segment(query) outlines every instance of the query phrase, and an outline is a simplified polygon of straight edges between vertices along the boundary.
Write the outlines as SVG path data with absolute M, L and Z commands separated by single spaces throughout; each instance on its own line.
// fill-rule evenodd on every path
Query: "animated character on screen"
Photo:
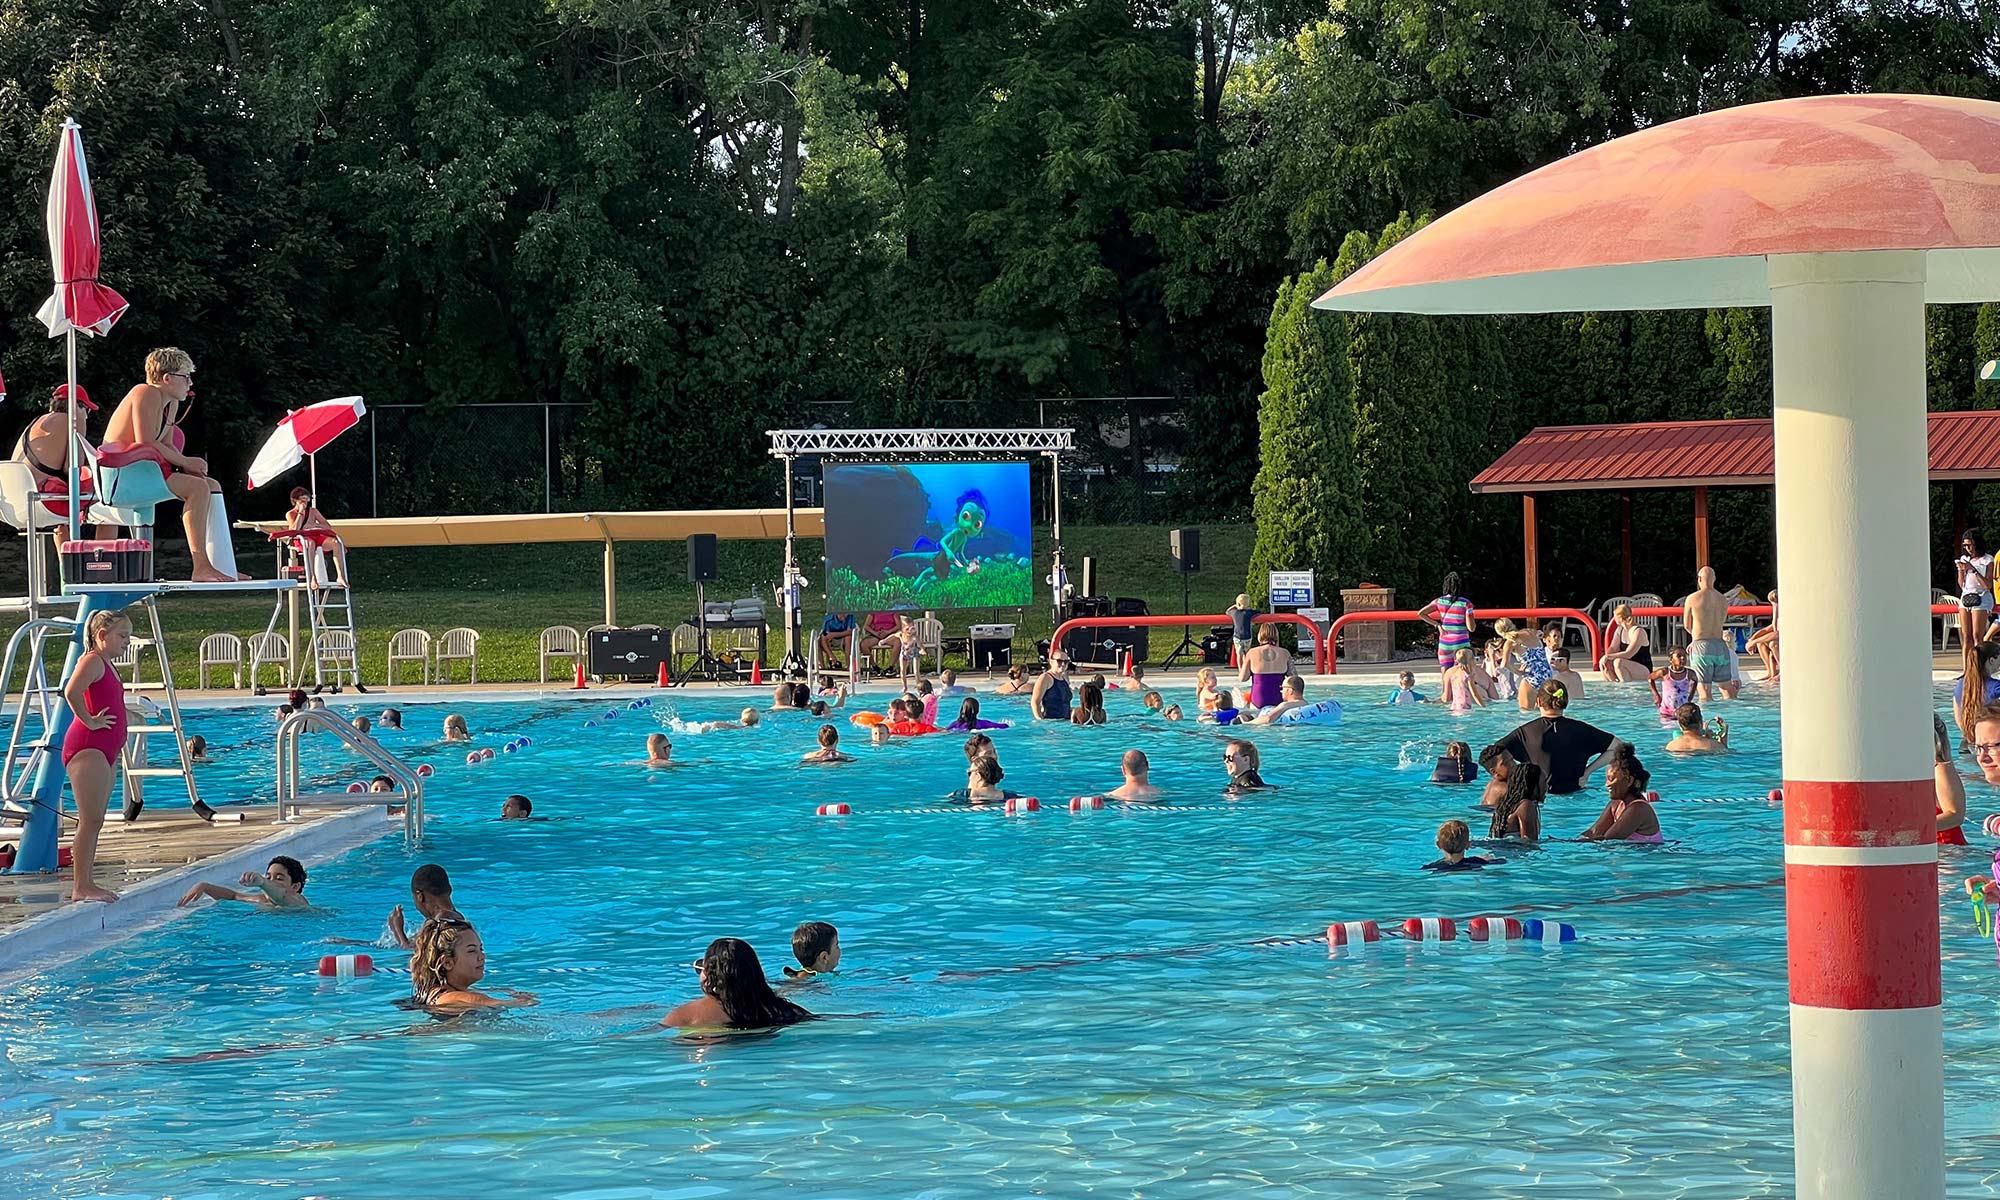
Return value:
M 918 538 L 910 551 L 893 550 L 884 570 L 885 576 L 910 576 L 914 588 L 922 589 L 948 575 L 954 565 L 969 574 L 978 573 L 981 561 L 967 554 L 968 544 L 984 530 L 988 513 L 988 502 L 980 490 L 974 489 L 961 494 L 957 501 L 954 527 L 934 543 L 928 538 Z

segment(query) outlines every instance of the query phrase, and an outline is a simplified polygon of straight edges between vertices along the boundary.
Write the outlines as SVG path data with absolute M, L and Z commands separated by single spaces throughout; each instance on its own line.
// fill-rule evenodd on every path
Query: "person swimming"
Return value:
M 1108 713 L 1105 707 L 1104 685 L 1095 678 L 1082 683 L 1078 689 L 1076 703 L 1071 714 L 1071 723 L 1080 726 L 1103 725 L 1108 723 Z
M 454 712 L 445 717 L 443 723 L 443 740 L 447 742 L 465 742 L 471 740 L 465 716 Z
M 1225 789 L 1225 795 L 1238 796 L 1273 787 L 1261 778 L 1259 750 L 1254 743 L 1240 739 L 1232 739 L 1225 743 L 1223 761 L 1230 780 Z
M 536 1004 L 536 998 L 532 993 L 502 988 L 505 999 L 472 990 L 485 977 L 486 957 L 482 940 L 470 922 L 453 916 L 427 920 L 415 937 L 410 966 L 414 1003 L 421 1008 L 451 1010 L 481 1007 L 518 1007 Z
M 803 755 L 801 761 L 805 763 L 846 763 L 855 761 L 852 757 L 840 751 L 838 747 L 839 734 L 837 728 L 831 724 L 822 724 L 817 735 L 818 748 Z
M 381 713 L 378 719 L 378 726 L 384 730 L 403 730 L 401 712 L 394 708 L 388 708 Z
M 1692 702 L 1681 704 L 1675 711 L 1678 734 L 1666 744 L 1665 750 L 1677 753 L 1728 753 L 1729 727 L 1721 718 L 1716 718 L 1714 733 L 1710 732 L 1699 706 Z
M 533 804 L 529 797 L 514 793 L 505 798 L 499 819 L 503 821 L 528 820 L 532 818 Z
M 999 801 L 1006 798 L 1005 792 L 998 786 L 1004 777 L 1004 773 L 996 757 L 981 755 L 968 763 L 965 798 L 973 802 Z
M 1605 780 L 1610 799 L 1597 821 L 1578 836 L 1591 841 L 1620 841 L 1638 844 L 1661 844 L 1664 839 L 1655 809 L 1645 793 L 1651 776 L 1628 745 L 1621 749 L 1606 765 Z
M 1478 767 L 1472 760 L 1472 754 L 1468 743 L 1461 741 L 1447 742 L 1445 755 L 1436 760 L 1430 782 L 1445 784 L 1461 784 L 1473 782 L 1478 777 Z
M 206 738 L 198 734 L 189 736 L 186 741 L 186 748 L 190 762 L 198 764 L 204 764 L 214 761 L 208 757 Z
M 946 732 L 970 732 L 978 730 L 1010 728 L 1008 723 L 985 720 L 980 717 L 981 707 L 977 697 L 967 696 L 962 701 L 957 719 L 945 727 Z
M 656 733 L 649 734 L 646 740 L 647 758 L 643 765 L 650 768 L 659 768 L 676 767 L 683 764 L 671 760 L 671 742 L 665 733 Z
M 1398 674 L 1396 686 L 1382 703 L 1390 705 L 1403 705 L 1428 703 L 1428 698 L 1416 690 L 1416 680 L 1413 672 L 1405 671 Z
M 778 1027 L 812 1019 L 815 1014 L 775 994 L 752 947 L 740 939 L 726 936 L 711 943 L 702 958 L 693 963 L 703 995 L 676 1007 L 660 1022 L 667 1027 L 748 1029 Z
M 1470 830 L 1466 822 L 1454 819 L 1446 821 L 1440 826 L 1435 839 L 1436 846 L 1443 854 L 1442 858 L 1426 864 L 1422 869 L 1430 871 L 1451 872 L 1477 870 L 1489 865 L 1499 865 L 1503 860 L 1469 857 L 1465 853 L 1469 846 Z
M 176 906 L 185 908 L 200 898 L 249 903 L 267 910 L 307 908 L 310 904 L 303 895 L 307 871 L 296 858 L 279 854 L 270 860 L 265 873 L 243 872 L 238 880 L 242 887 L 258 889 L 254 893 L 236 891 L 218 884 L 196 883 L 183 896 Z
M 788 966 L 782 970 L 788 979 L 803 979 L 837 972 L 842 955 L 837 928 L 829 923 L 821 921 L 808 921 L 800 924 L 792 934 L 792 949 L 799 966 L 795 968 Z

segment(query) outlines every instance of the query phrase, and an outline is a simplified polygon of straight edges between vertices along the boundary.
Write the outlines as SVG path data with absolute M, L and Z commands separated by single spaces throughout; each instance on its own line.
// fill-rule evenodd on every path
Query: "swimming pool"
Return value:
M 1010 787 L 1058 803 L 1019 819 L 988 811 L 914 812 L 964 781 L 959 737 L 869 745 L 840 722 L 853 766 L 799 768 L 819 721 L 778 714 L 758 729 L 673 737 L 680 770 L 644 770 L 643 735 L 674 719 L 733 715 L 742 702 L 665 697 L 604 722 L 607 699 L 458 704 L 485 745 L 527 733 L 532 749 L 468 768 L 462 746 L 429 746 L 444 708 L 406 706 L 412 758 L 436 763 L 426 850 L 389 838 L 313 869 L 310 914 L 263 915 L 235 905 L 202 911 L 11 988 L 0 1008 L 0 1196 L 217 1197 L 272 1192 L 360 1200 L 418 1194 L 590 1198 L 815 1195 L 1742 1197 L 1791 1194 L 1780 812 L 1761 797 L 1777 779 L 1777 711 L 1766 693 L 1726 707 L 1737 755 L 1676 760 L 1635 692 L 1593 684 L 1579 714 L 1637 742 L 1662 794 L 1663 848 L 1550 844 L 1483 873 L 1438 878 L 1421 871 L 1440 820 L 1473 814 L 1478 790 L 1430 785 L 1429 760 L 1449 737 L 1484 745 L 1520 715 L 1374 707 L 1379 687 L 1344 687 L 1346 725 L 1259 730 L 1265 776 L 1283 790 L 1235 803 L 1220 798 L 1222 730 L 1140 716 L 1129 693 L 1114 693 L 1110 728 L 1016 728 L 995 733 Z M 485 987 L 533 990 L 540 1006 L 439 1024 L 396 1009 L 406 976 L 327 982 L 311 974 L 329 936 L 375 937 L 417 862 L 444 863 L 491 956 Z M 651 1029 L 665 1006 L 696 994 L 689 962 L 717 935 L 746 937 L 775 976 L 801 919 L 839 925 L 843 971 L 793 995 L 832 1020 L 701 1044 Z M 1951 1194 L 1996 1195 L 1994 950 L 1947 899 L 1943 966 Z M 1574 923 L 1585 940 L 1568 946 L 1385 943 L 1353 950 L 1257 941 L 1320 932 L 1331 919 L 1538 914 Z M 264 710 L 199 713 L 195 726 L 222 752 L 204 792 L 269 797 L 269 716 Z M 1158 809 L 1068 813 L 1060 801 L 1115 784 L 1120 751 L 1143 747 L 1172 800 Z M 1547 806 L 1549 833 L 1571 836 L 1598 813 L 1601 788 Z M 1943 849 L 1945 887 L 1986 864 L 1977 848 Z M 546 821 L 499 824 L 500 798 L 527 792 Z M 325 773 L 367 774 L 322 746 Z M 816 803 L 851 802 L 853 817 L 815 818 Z M 1026 705 L 999 698 L 984 715 L 1008 720 Z M 1975 782 L 1971 825 L 1995 807 Z

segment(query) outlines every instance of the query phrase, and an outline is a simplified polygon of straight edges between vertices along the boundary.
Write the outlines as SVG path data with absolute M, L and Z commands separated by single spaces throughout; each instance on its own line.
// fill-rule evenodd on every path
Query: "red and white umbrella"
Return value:
M 99 224 L 79 127 L 73 121 L 65 120 L 52 174 L 46 212 L 54 290 L 37 314 L 53 338 L 75 331 L 88 335 L 106 335 L 128 306 L 122 295 L 98 282 L 101 252 Z
M 302 457 L 315 455 L 341 434 L 355 426 L 366 412 L 363 398 L 357 395 L 319 402 L 288 413 L 261 448 L 249 468 L 247 481 L 252 489 L 262 486 L 299 463 Z M 312 488 L 316 496 L 316 462 Z

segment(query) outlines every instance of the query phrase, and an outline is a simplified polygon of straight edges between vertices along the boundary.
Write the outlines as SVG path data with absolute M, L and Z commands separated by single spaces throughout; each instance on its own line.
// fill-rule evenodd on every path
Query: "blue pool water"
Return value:
M 856 765 L 799 768 L 818 721 L 778 715 L 756 730 L 675 737 L 676 771 L 639 768 L 644 735 L 672 718 L 731 714 L 741 703 L 677 698 L 585 730 L 607 700 L 458 705 L 487 745 L 526 732 L 534 748 L 468 769 L 462 748 L 428 744 L 444 708 L 409 706 L 411 756 L 437 763 L 426 849 L 387 839 L 313 869 L 306 915 L 209 908 L 11 988 L 0 1007 L 0 1196 L 320 1197 L 1083 1196 L 1740 1197 L 1791 1194 L 1780 813 L 1759 797 L 1776 779 L 1776 709 L 1766 693 L 1726 707 L 1740 752 L 1727 758 L 1675 759 L 1636 693 L 1593 684 L 1580 714 L 1637 742 L 1653 772 L 1670 845 L 1654 849 L 1554 843 L 1484 873 L 1438 878 L 1419 871 L 1441 819 L 1476 816 L 1477 789 L 1429 785 L 1428 764 L 1447 737 L 1484 745 L 1520 715 L 1372 707 L 1380 688 L 1352 688 L 1344 727 L 1259 730 L 1271 795 L 1223 802 L 1220 731 L 1144 717 L 1121 692 L 1108 729 L 1014 728 L 996 734 L 1009 786 L 1059 803 L 1015 820 L 989 811 L 899 814 L 963 783 L 960 738 L 913 739 L 878 749 L 847 735 Z M 332 984 L 311 974 L 328 936 L 376 937 L 417 862 L 444 863 L 491 956 L 485 987 L 534 991 L 539 1007 L 439 1023 L 396 1009 L 403 975 Z M 653 1028 L 664 1007 L 696 994 L 689 962 L 716 935 L 744 936 L 776 975 L 795 923 L 814 917 L 840 926 L 844 970 L 794 995 L 827 1019 L 767 1035 L 695 1042 Z M 1997 1194 L 1995 955 L 1954 899 L 1945 905 L 1946 1068 L 1952 1195 Z M 1257 941 L 1323 930 L 1329 920 L 1485 912 L 1540 914 L 1574 923 L 1586 940 L 1567 947 L 1382 944 L 1352 952 Z M 269 796 L 268 712 L 200 713 L 220 760 L 203 781 L 208 795 Z M 1116 784 L 1119 752 L 1142 746 L 1173 799 L 1160 809 L 1069 814 L 1059 801 Z M 1602 804 L 1599 789 L 1548 805 L 1550 833 L 1573 836 Z M 548 821 L 502 824 L 493 819 L 507 792 L 527 792 Z M 1984 849 L 1945 850 L 1945 886 L 1984 866 Z M 364 774 L 322 745 L 322 774 Z M 847 800 L 854 817 L 814 818 L 814 804 Z M 1006 719 L 1023 705 L 994 699 L 985 715 Z M 1997 806 L 1974 784 L 1974 820 Z

